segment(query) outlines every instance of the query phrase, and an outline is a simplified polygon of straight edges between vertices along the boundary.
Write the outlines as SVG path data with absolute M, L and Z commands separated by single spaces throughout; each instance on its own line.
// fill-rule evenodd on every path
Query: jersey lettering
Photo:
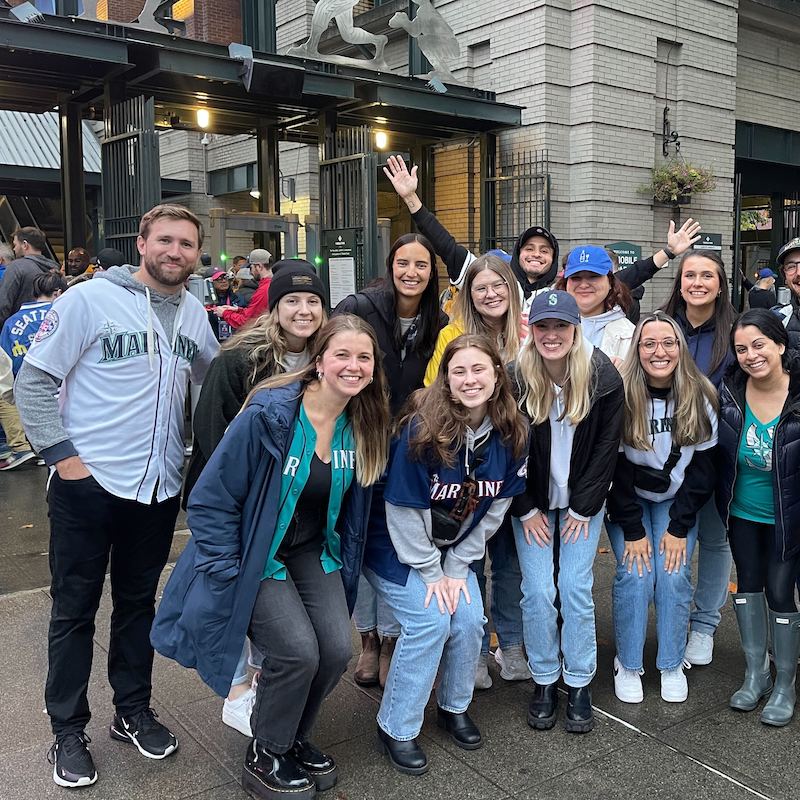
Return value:
M 447 483 L 443 484 L 438 481 L 438 476 L 434 476 L 433 482 L 431 486 L 430 495 L 431 501 L 453 500 L 457 498 L 461 489 L 461 483 Z M 505 480 L 477 480 L 477 498 L 494 498 L 500 495 Z
M 147 354 L 147 331 L 129 332 L 124 332 L 100 337 L 102 352 L 100 363 L 118 361 Z M 160 352 L 157 338 L 155 340 L 155 353 Z
M 660 419 L 650 419 L 650 431 L 651 435 L 656 435 L 662 433 L 667 433 L 671 432 L 673 427 L 675 418 L 673 417 L 667 417 Z
M 287 475 L 291 474 L 294 478 L 296 475 L 296 470 L 300 463 L 300 459 L 295 456 L 288 456 L 287 460 L 284 467 L 283 474 Z
M 199 351 L 199 346 L 195 341 L 179 333 L 175 343 L 175 354 L 184 359 L 189 363 L 192 363 L 196 357 Z
M 347 469 L 351 470 L 355 469 L 355 451 L 351 450 L 332 450 L 332 461 L 335 469 Z

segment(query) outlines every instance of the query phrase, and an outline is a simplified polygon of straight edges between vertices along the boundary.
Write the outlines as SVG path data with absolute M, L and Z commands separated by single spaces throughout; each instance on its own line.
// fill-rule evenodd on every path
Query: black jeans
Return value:
M 778 560 L 775 553 L 775 526 L 759 523 L 731 516 L 729 526 L 729 541 L 737 572 L 737 588 L 740 593 L 752 593 L 765 592 L 769 608 L 775 612 L 792 613 L 797 610 L 794 597 L 796 580 L 800 566 L 800 557 L 795 557 L 787 561 Z
M 250 638 L 264 657 L 251 724 L 259 744 L 276 754 L 286 752 L 296 739 L 307 740 L 324 701 L 338 683 L 352 654 L 350 620 L 341 576 L 338 571 L 327 574 L 322 570 L 319 548 L 289 554 L 284 561 L 287 569 L 287 580 L 262 580 L 251 619 Z
M 50 551 L 52 609 L 48 640 L 49 666 L 45 693 L 46 705 L 55 735 L 82 731 L 90 719 L 87 690 L 92 664 L 95 621 L 110 556 L 111 591 L 113 604 L 107 674 L 114 691 L 113 702 L 119 714 L 127 715 L 146 709 L 150 703 L 153 650 L 149 640 L 158 581 L 169 555 L 179 504 L 178 496 L 152 506 L 118 498 L 104 490 L 93 477 L 67 482 L 54 473 L 49 487 Z

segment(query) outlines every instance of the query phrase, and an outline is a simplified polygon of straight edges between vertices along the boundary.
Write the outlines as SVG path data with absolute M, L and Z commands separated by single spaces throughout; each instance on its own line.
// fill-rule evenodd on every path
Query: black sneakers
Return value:
M 63 734 L 57 737 L 48 754 L 48 761 L 54 766 L 53 779 L 56 784 L 62 787 L 72 788 L 87 786 L 95 783 L 97 779 L 97 773 L 90 753 L 87 746 L 91 740 L 84 732 Z
M 157 719 L 157 715 L 153 709 L 148 709 L 129 716 L 115 715 L 110 727 L 110 734 L 112 739 L 134 744 L 142 755 L 148 758 L 161 760 L 177 750 L 178 742 L 175 736 L 162 724 Z

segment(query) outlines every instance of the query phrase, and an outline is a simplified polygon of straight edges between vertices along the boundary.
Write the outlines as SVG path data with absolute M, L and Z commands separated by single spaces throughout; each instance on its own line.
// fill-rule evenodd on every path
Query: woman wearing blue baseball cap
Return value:
M 607 356 L 584 338 L 578 304 L 568 292 L 553 290 L 535 297 L 530 311 L 531 340 L 523 349 L 515 369 L 522 392 L 521 405 L 531 420 L 532 433 L 529 463 L 537 468 L 529 470 L 525 492 L 512 502 L 514 532 L 522 574 L 524 640 L 535 688 L 528 712 L 528 724 L 535 729 L 548 730 L 555 725 L 557 713 L 556 681 L 562 676 L 570 694 L 565 722 L 567 731 L 584 734 L 593 728 L 590 684 L 596 671 L 597 651 L 592 593 L 593 569 L 606 500 L 617 459 L 623 414 L 623 387 L 620 375 Z M 558 592 L 563 623 L 559 632 L 556 598 Z
M 583 336 L 614 361 L 621 363 L 629 349 L 635 327 L 626 317 L 632 302 L 630 291 L 613 273 L 613 265 L 610 257 L 604 248 L 592 245 L 582 245 L 569 252 L 563 277 L 556 283 L 556 288 L 566 291 L 575 298 L 580 313 Z

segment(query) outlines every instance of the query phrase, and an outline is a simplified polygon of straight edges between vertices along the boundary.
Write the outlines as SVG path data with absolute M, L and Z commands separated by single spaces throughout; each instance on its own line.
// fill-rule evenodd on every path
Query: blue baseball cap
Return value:
M 758 275 L 760 279 L 769 278 L 775 278 L 777 274 L 770 269 L 766 268 L 762 268 L 764 269 L 759 270 Z
M 593 245 L 582 245 L 572 249 L 569 254 L 563 277 L 568 278 L 578 272 L 589 271 L 599 275 L 607 275 L 613 271 L 613 265 L 610 257 L 604 248 Z
M 559 290 L 548 290 L 538 294 L 534 299 L 530 309 L 529 318 L 529 324 L 533 324 L 546 319 L 555 319 L 564 321 L 577 326 L 580 322 L 580 313 L 575 299 L 565 291 Z
M 498 257 L 508 264 L 510 263 L 512 259 L 511 255 L 504 250 L 499 248 L 497 249 L 493 249 L 486 252 L 485 255 L 490 255 Z

